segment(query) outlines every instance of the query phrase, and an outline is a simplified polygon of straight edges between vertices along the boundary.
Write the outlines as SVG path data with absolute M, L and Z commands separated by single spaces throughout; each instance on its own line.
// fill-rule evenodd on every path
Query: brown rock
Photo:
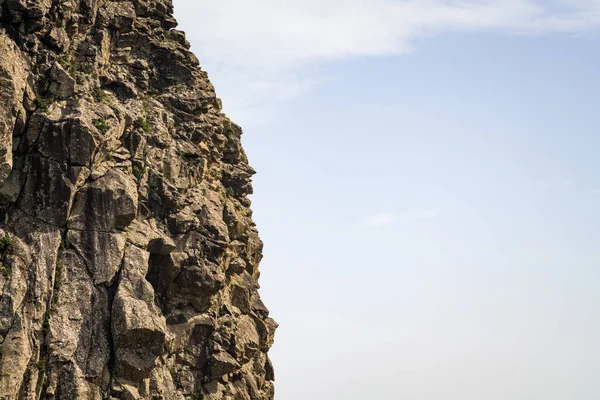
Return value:
M 69 37 L 67 33 L 64 28 L 60 27 L 53 27 L 50 31 L 46 37 L 46 43 L 51 47 L 60 51 L 62 51 L 67 48 L 70 42 Z
M 22 101 L 25 91 L 28 66 L 24 58 L 13 41 L 4 34 L 0 33 L 0 72 L 0 86 L 2 89 L 0 92 L 0 185 L 6 180 L 12 168 L 12 137 L 18 115 L 24 115 L 24 109 L 22 105 Z M 13 10 L 16 16 L 23 5 L 19 2 L 15 2 Z
M 75 94 L 75 79 L 71 77 L 69 73 L 59 64 L 55 63 L 52 68 L 50 74 L 51 83 L 50 84 L 49 91 L 53 94 L 55 98 L 60 99 L 67 99 L 71 97 Z
M 250 216 L 251 168 L 240 143 L 241 129 L 221 113 L 221 104 L 205 72 L 201 71 L 183 32 L 177 31 L 171 0 L 102 1 L 0 0 L 0 53 L 0 299 L 0 399 L 138 399 L 273 400 L 273 368 L 267 356 L 277 327 L 258 294 L 258 265 L 262 257 L 262 243 Z
M 125 229 L 135 217 L 137 213 L 138 198 L 137 189 L 132 179 L 119 170 L 113 169 L 96 181 L 80 190 L 77 194 L 69 222 L 69 227 L 73 229 L 109 232 L 115 229 Z

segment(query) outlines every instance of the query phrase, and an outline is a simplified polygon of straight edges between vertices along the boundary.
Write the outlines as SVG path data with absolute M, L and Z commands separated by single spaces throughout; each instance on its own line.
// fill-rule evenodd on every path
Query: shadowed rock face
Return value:
M 221 114 L 221 105 L 182 32 L 177 31 L 170 0 L 105 1 L 101 0 L 0 0 L 0 399 L 226 399 L 273 399 L 273 368 L 267 355 L 277 326 L 257 294 L 258 265 L 262 256 L 262 243 L 250 216 L 251 170 L 240 143 L 241 129 Z

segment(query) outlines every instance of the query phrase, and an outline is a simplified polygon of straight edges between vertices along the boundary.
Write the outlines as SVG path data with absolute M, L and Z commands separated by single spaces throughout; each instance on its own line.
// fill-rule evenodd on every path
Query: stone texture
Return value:
M 127 381 L 139 382 L 144 379 L 148 378 L 158 358 L 163 352 L 166 336 L 166 327 L 164 318 L 154 302 L 154 289 L 145 278 L 148 267 L 149 253 L 134 246 L 130 246 L 127 250 L 125 255 L 118 289 L 113 303 L 111 322 L 114 346 L 116 350 L 115 374 L 117 378 Z
M 24 117 L 26 112 L 23 106 L 23 98 L 26 86 L 27 72 L 27 67 L 26 56 L 21 52 L 13 41 L 4 33 L 0 31 L 0 86 L 3 90 L 0 90 L 0 185 L 6 180 L 12 169 L 12 153 L 13 143 L 12 138 L 19 116 Z
M 75 94 L 75 80 L 59 63 L 55 63 L 50 71 L 50 80 L 49 92 L 53 94 L 55 98 L 62 99 L 67 99 L 71 97 Z
M 0 247 L 0 399 L 64 399 L 269 400 L 274 398 L 274 369 L 268 355 L 277 325 L 258 295 L 258 265 L 262 257 L 262 243 L 251 217 L 250 202 L 252 170 L 240 143 L 241 129 L 226 117 L 205 72 L 200 69 L 183 32 L 177 31 L 170 0 L 99 1 L 95 0 L 0 0 Z
M 121 266 L 126 243 L 126 238 L 124 233 L 108 233 L 104 232 L 83 230 L 84 231 L 70 229 L 67 234 L 67 241 L 76 251 L 81 257 L 95 284 L 112 284 Z
M 48 345 L 49 365 L 52 372 L 46 390 L 47 395 L 68 392 L 79 398 L 100 398 L 103 386 L 108 384 L 105 380 L 104 372 L 107 368 L 111 352 L 109 326 L 108 294 L 106 288 L 95 286 L 87 271 L 82 259 L 72 250 L 66 250 L 61 254 L 60 267 L 57 271 L 60 287 L 55 288 L 54 304 L 55 308 L 49 319 Z
M 123 172 L 117 169 L 112 169 L 96 181 L 80 189 L 75 199 L 68 225 L 72 229 L 106 232 L 125 229 L 137 215 L 138 197 L 137 188 L 133 180 Z

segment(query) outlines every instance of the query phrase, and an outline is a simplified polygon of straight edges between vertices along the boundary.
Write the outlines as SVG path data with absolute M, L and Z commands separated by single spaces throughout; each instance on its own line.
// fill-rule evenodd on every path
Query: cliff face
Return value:
M 0 0 L 0 399 L 273 399 L 273 370 L 267 355 L 276 327 L 257 292 L 262 245 L 250 216 L 251 169 L 240 143 L 241 129 L 221 114 L 221 104 L 181 31 L 177 31 L 170 0 Z

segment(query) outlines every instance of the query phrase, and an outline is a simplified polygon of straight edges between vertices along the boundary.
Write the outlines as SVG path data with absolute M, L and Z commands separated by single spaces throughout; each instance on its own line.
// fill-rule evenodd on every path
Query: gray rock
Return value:
M 10 38 L 3 33 L 0 33 L 0 72 L 0 86 L 2 89 L 0 92 L 0 186 L 8 177 L 12 168 L 12 138 L 18 115 L 25 113 L 22 103 L 26 85 L 27 71 L 27 64 L 24 57 L 15 44 Z M 14 13 L 17 14 L 21 8 L 21 3 L 15 2 L 14 9 Z
M 111 26 L 123 33 L 129 32 L 132 28 L 133 23 L 136 18 L 134 6 L 131 2 L 108 2 L 104 10 L 105 17 Z
M 48 34 L 45 39 L 46 43 L 51 47 L 60 51 L 62 51 L 67 48 L 70 42 L 68 35 L 64 28 L 60 27 L 53 27 Z
M 81 231 L 72 229 L 68 231 L 67 238 L 69 245 L 73 247 L 82 257 L 95 285 L 105 284 L 109 285 L 113 283 L 121 266 L 125 248 L 126 241 L 126 237 L 124 233 L 110 233 L 98 231 Z
M 172 239 L 166 236 L 162 237 L 156 238 L 150 240 L 146 250 L 152 254 L 164 255 L 168 255 L 176 249 L 176 245 Z
M 27 157 L 28 172 L 25 185 L 18 202 L 18 207 L 30 215 L 34 216 L 47 223 L 57 226 L 62 226 L 66 222 L 71 204 L 75 191 L 75 185 L 87 171 L 81 167 L 69 167 L 65 169 L 57 162 L 37 154 L 33 154 Z
M 2 17 L 11 23 L 16 24 L 21 22 L 24 16 L 27 9 L 27 0 L 5 0 L 4 3 L 5 7 L 3 7 L 2 13 Z
M 2 330 L 1 335 L 4 339 L 1 345 L 0 370 L 0 394 L 7 399 L 17 398 L 20 389 L 27 393 L 35 391 L 35 381 L 23 381 L 30 372 L 31 359 L 38 360 L 39 350 L 31 335 L 42 331 L 48 304 L 51 299 L 54 271 L 57 264 L 57 252 L 60 242 L 60 230 L 16 209 L 15 212 L 8 215 L 1 238 L 11 237 L 6 259 L 2 265 L 8 270 L 3 270 L 2 279 L 8 280 L 9 286 L 3 283 L 2 310 Z
M 75 80 L 59 63 L 55 63 L 52 68 L 50 74 L 51 83 L 50 84 L 49 91 L 53 94 L 55 98 L 60 99 L 67 99 L 71 97 L 75 94 Z
M 148 377 L 155 365 L 157 358 L 163 353 L 166 337 L 166 328 L 164 318 L 154 303 L 154 290 L 145 277 L 148 269 L 149 253 L 135 247 L 131 246 L 127 248 L 123 262 L 122 274 L 112 308 L 112 329 L 114 346 L 116 350 L 115 374 L 118 377 L 137 382 Z
M 253 222 L 250 201 L 252 169 L 240 143 L 241 129 L 221 113 L 221 104 L 205 72 L 200 69 L 183 32 L 172 30 L 176 26 L 171 0 L 102 1 L 0 0 L 0 319 L 0 399 L 138 399 L 273 400 L 273 367 L 267 356 L 277 325 L 258 296 L 258 266 L 262 257 L 262 243 Z
M 69 227 L 73 229 L 109 232 L 117 229 L 124 230 L 136 216 L 138 199 L 137 189 L 132 179 L 119 170 L 113 169 L 96 181 L 82 188 L 77 194 L 69 220 Z
M 92 393 L 100 395 L 103 382 L 103 373 L 110 359 L 108 296 L 105 289 L 96 287 L 90 278 L 83 261 L 73 250 L 66 250 L 61 255 L 61 267 L 58 271 L 60 287 L 55 288 L 55 309 L 49 320 L 49 361 L 56 374 L 53 390 L 57 390 L 70 398 L 94 397 Z
M 237 370 L 241 367 L 236 360 L 232 356 L 225 352 L 222 351 L 212 355 L 210 361 L 210 371 L 211 377 L 215 378 L 224 376 Z

